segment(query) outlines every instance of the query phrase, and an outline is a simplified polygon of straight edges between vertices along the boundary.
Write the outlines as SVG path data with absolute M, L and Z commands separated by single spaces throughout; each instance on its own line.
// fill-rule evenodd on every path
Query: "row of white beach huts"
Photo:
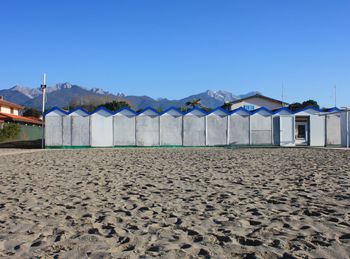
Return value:
M 171 108 L 160 114 L 152 108 L 148 108 L 139 113 L 127 108 L 122 109 L 114 113 L 104 108 L 100 108 L 91 113 L 80 108 L 67 112 L 54 107 L 45 114 L 45 147 L 105 147 L 128 146 L 213 146 L 236 145 L 261 145 L 294 146 L 300 145 L 315 146 L 347 146 L 349 141 L 349 115 L 335 108 L 325 111 L 312 108 L 307 108 L 299 111 L 293 112 L 286 108 L 282 108 L 275 111 L 271 111 L 265 108 L 260 108 L 254 111 L 248 111 L 241 107 L 231 112 L 218 108 L 209 113 L 199 108 L 195 108 L 184 114 L 175 108 Z

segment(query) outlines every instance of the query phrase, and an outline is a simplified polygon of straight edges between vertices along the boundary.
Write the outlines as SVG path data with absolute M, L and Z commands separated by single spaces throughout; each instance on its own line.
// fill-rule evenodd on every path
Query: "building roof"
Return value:
M 264 99 L 277 103 L 287 105 L 289 104 L 280 100 L 274 99 L 260 94 L 256 94 L 251 96 L 250 96 L 236 100 L 230 103 L 233 104 L 237 103 L 254 98 L 260 98 Z
M 0 106 L 4 106 L 10 108 L 20 109 L 24 109 L 24 107 L 20 105 L 3 100 L 5 99 L 0 99 Z
M 41 125 L 42 123 L 42 121 L 36 118 L 32 117 L 28 117 L 20 116 L 12 114 L 10 114 L 0 113 L 0 121 L 5 122 L 11 121 L 14 122 L 19 122 L 33 124 Z

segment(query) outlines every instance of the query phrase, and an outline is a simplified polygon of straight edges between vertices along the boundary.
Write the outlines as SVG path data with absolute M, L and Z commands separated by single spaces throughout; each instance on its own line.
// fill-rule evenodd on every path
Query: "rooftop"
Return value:
M 10 108 L 20 109 L 24 109 L 24 107 L 20 105 L 7 101 L 4 100 L 2 96 L 0 96 L 0 106 L 4 106 Z

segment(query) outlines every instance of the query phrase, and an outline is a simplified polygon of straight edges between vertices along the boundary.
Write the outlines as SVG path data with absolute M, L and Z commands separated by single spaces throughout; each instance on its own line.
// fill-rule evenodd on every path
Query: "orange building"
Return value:
M 9 122 L 13 122 L 22 124 L 37 125 L 41 125 L 42 121 L 39 118 L 21 116 L 19 115 L 21 110 L 25 109 L 24 108 L 23 106 L 7 101 L 1 96 L 0 97 L 0 123 Z

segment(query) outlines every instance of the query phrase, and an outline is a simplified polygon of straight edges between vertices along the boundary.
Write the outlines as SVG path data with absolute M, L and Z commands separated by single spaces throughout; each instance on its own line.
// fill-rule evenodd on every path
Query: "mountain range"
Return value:
M 221 90 L 216 91 L 210 90 L 197 94 L 192 95 L 178 100 L 171 100 L 164 98 L 154 99 L 147 96 L 126 95 L 122 93 L 113 94 L 100 88 L 94 88 L 90 89 L 80 86 L 68 83 L 59 83 L 55 85 L 47 88 L 47 108 L 56 106 L 59 107 L 68 107 L 74 99 L 90 96 L 97 97 L 107 97 L 114 100 L 124 99 L 130 102 L 136 110 L 145 108 L 149 106 L 155 108 L 165 109 L 171 106 L 180 107 L 185 106 L 185 103 L 194 99 L 201 99 L 202 106 L 203 105 L 210 108 L 214 108 L 220 106 L 227 101 L 232 101 L 260 93 L 256 91 L 241 95 L 235 95 L 229 92 Z M 8 89 L 0 90 L 0 96 L 3 96 L 5 100 L 36 109 L 40 109 L 42 104 L 42 92 L 40 88 L 33 88 L 17 85 Z

